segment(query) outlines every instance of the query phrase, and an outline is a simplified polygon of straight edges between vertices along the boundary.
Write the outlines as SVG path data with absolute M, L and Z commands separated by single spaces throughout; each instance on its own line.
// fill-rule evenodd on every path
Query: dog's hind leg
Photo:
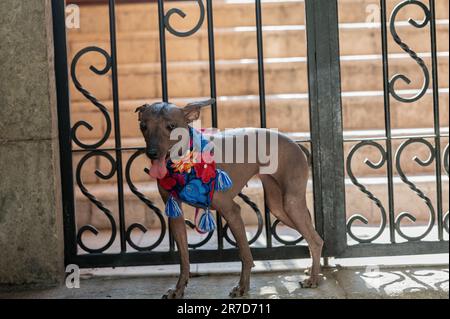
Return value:
M 322 239 L 315 229 L 312 222 L 310 213 L 307 207 L 305 197 L 299 197 L 298 194 L 292 194 L 288 193 L 284 195 L 283 201 L 285 210 L 289 217 L 295 225 L 295 229 L 301 234 L 308 244 L 312 261 L 312 265 L 309 278 L 299 284 L 304 288 L 313 288 L 317 287 L 321 268 L 320 264 L 320 260 L 322 252 L 323 243 Z
M 232 200 L 228 200 L 226 201 L 220 200 L 216 208 L 226 221 L 237 243 L 242 264 L 240 279 L 239 284 L 233 288 L 229 295 L 232 297 L 240 297 L 244 295 L 248 292 L 250 284 L 250 278 L 251 270 L 254 265 L 252 256 L 246 235 L 244 223 L 241 214 L 241 209 L 239 205 Z
M 267 204 L 272 214 L 280 220 L 283 224 L 296 230 L 304 237 L 309 246 L 311 256 L 313 261 L 313 265 L 310 271 L 310 278 L 301 283 L 304 288 L 317 286 L 318 276 L 320 272 L 320 260 L 323 243 L 323 241 L 314 228 L 309 211 L 306 205 L 306 199 L 299 199 L 301 191 L 296 192 L 290 196 L 289 193 L 284 195 L 276 179 L 268 175 L 261 175 L 260 177 L 263 184 L 266 197 Z M 299 185 L 297 184 L 287 188 L 296 190 Z M 305 187 L 305 185 L 300 185 Z
M 295 230 L 296 230 L 296 227 L 288 215 L 284 210 L 283 201 L 283 196 L 280 188 L 276 180 L 272 176 L 268 175 L 260 175 L 259 177 L 263 185 L 266 203 L 272 215 L 273 215 L 278 219 L 285 225 Z

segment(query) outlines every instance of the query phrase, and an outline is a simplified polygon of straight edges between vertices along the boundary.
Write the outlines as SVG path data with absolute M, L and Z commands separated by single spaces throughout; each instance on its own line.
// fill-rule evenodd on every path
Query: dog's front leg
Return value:
M 185 289 L 187 285 L 189 278 L 190 268 L 188 247 L 186 226 L 185 221 L 183 216 L 176 218 L 169 218 L 170 228 L 171 232 L 176 242 L 180 257 L 180 273 L 178 281 L 176 286 L 174 289 L 170 289 L 163 297 L 165 299 L 178 299 L 183 298 Z
M 173 289 L 169 289 L 167 293 L 163 297 L 163 299 L 178 299 L 182 298 L 189 279 L 190 269 L 188 246 L 187 233 L 184 216 L 181 216 L 177 218 L 169 218 L 170 231 L 175 240 L 180 257 L 180 272 L 179 279 L 175 288 Z M 165 204 L 168 201 L 169 193 L 161 187 L 158 182 L 158 188 L 161 196 Z

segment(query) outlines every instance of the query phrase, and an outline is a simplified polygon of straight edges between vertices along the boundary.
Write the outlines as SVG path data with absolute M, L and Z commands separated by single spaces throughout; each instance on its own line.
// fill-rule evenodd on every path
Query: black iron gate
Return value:
M 346 247 L 338 256 L 343 257 L 361 257 L 387 255 L 408 255 L 442 253 L 449 253 L 449 244 L 443 234 L 449 230 L 448 224 L 449 212 L 444 213 L 443 202 L 443 174 L 449 174 L 448 144 L 442 149 L 445 137 L 448 141 L 448 135 L 441 124 L 439 95 L 437 35 L 436 20 L 436 0 L 409 0 L 399 1 L 392 11 L 388 13 L 388 0 L 380 0 L 381 35 L 383 74 L 385 128 L 383 137 L 368 138 L 357 140 L 352 139 L 344 140 L 345 143 L 355 143 L 346 159 L 346 168 L 351 182 L 375 204 L 381 217 L 381 223 L 377 232 L 371 236 L 363 238 L 353 232 L 354 222 L 368 223 L 367 218 L 358 214 L 353 215 L 347 220 L 346 231 L 341 233 L 341 241 L 346 241 L 346 234 L 358 244 Z M 432 90 L 433 134 L 394 135 L 391 123 L 391 101 L 398 101 L 406 107 L 422 99 L 429 90 Z M 365 187 L 352 172 L 352 162 L 356 153 L 365 147 L 373 147 L 380 155 L 380 160 L 376 163 L 366 159 L 365 164 L 375 170 L 386 168 L 387 176 L 388 203 L 386 209 L 381 200 Z M 418 196 L 428 209 L 428 225 L 418 234 L 409 234 L 404 231 L 404 221 L 416 223 L 416 218 L 412 212 L 398 212 L 395 206 L 394 171 L 404 185 L 408 186 L 414 196 Z M 402 39 L 397 30 L 398 24 L 397 17 L 407 7 L 416 7 L 424 16 L 422 22 L 411 18 L 407 21 L 411 28 L 422 29 L 428 26 L 431 57 L 431 68 L 427 65 L 422 57 Z M 423 84 L 421 89 L 408 96 L 403 96 L 397 89 L 398 82 L 412 83 L 407 74 L 394 74 L 391 78 L 389 48 L 388 42 L 390 38 L 412 59 L 411 68 L 419 68 L 423 74 Z M 422 145 L 428 150 L 428 159 L 416 154 L 410 159 L 419 166 L 426 167 L 434 165 L 436 200 L 434 200 L 408 177 L 404 170 L 405 150 L 412 145 Z M 384 231 L 388 231 L 388 243 L 375 243 Z M 434 229 L 437 235 L 432 239 L 425 239 Z M 400 142 L 400 146 L 395 150 L 393 141 Z
M 143 154 L 143 148 L 122 148 L 119 115 L 120 106 L 117 62 L 115 0 L 104 1 L 109 5 L 110 52 L 97 47 L 87 47 L 78 52 L 69 65 L 66 51 L 65 5 L 63 0 L 53 0 L 56 73 L 58 88 L 58 100 L 64 223 L 65 233 L 65 258 L 67 264 L 76 264 L 82 267 L 104 267 L 178 263 L 178 258 L 174 242 L 167 229 L 164 214 L 133 183 L 130 173 L 133 162 Z M 362 147 L 369 146 L 376 147 L 382 153 L 382 162 L 368 164 L 375 168 L 388 165 L 389 208 L 387 214 L 379 200 L 372 195 L 354 176 L 350 176 L 352 182 L 382 209 L 383 219 L 380 231 L 389 225 L 391 242 L 387 244 L 374 243 L 376 236 L 368 240 L 359 239 L 352 232 L 352 225 L 355 220 L 366 222 L 362 216 L 353 216 L 346 222 L 345 203 L 345 164 L 341 96 L 338 14 L 337 0 L 306 0 L 309 90 L 311 139 L 303 142 L 305 152 L 310 148 L 313 160 L 314 206 L 316 227 L 325 240 L 325 256 L 347 257 L 354 256 L 396 255 L 442 252 L 448 252 L 448 241 L 444 240 L 444 231 L 448 231 L 448 213 L 444 216 L 442 205 L 442 160 L 448 174 L 448 145 L 443 153 L 440 148 L 440 131 L 436 57 L 436 42 L 434 8 L 434 0 L 429 0 L 429 7 L 418 1 L 404 1 L 395 9 L 400 11 L 403 5 L 419 5 L 427 15 L 422 24 L 431 24 L 430 40 L 433 45 L 433 66 L 430 77 L 429 70 L 420 63 L 420 58 L 399 39 L 399 43 L 423 69 L 426 80 L 425 89 L 431 81 L 434 93 L 435 131 L 434 136 L 415 136 L 408 138 L 403 147 L 413 143 L 424 143 L 430 149 L 431 157 L 425 162 L 420 161 L 421 166 L 436 163 L 436 181 L 438 196 L 436 211 L 430 200 L 408 180 L 406 176 L 400 176 L 427 204 L 432 214 L 431 227 L 438 226 L 439 241 L 420 241 L 424 237 L 410 238 L 402 235 L 400 223 L 403 218 L 414 219 L 410 213 L 394 220 L 392 177 L 393 156 L 389 103 L 391 97 L 403 99 L 396 95 L 394 87 L 395 79 L 389 80 L 387 37 L 386 0 L 380 0 L 382 18 L 383 62 L 385 73 L 385 94 L 386 136 L 382 140 L 386 142 L 386 148 L 376 139 L 366 139 L 357 144 L 347 159 L 347 166 L 352 160 L 352 154 Z M 197 32 L 203 24 L 207 23 L 209 54 L 210 97 L 216 98 L 216 82 L 214 33 L 212 0 L 198 1 L 200 15 L 198 23 L 192 30 L 185 32 L 177 31 L 171 24 L 171 14 L 185 15 L 178 9 L 164 10 L 164 0 L 158 0 L 162 97 L 163 101 L 169 101 L 166 49 L 166 31 L 178 37 L 187 37 Z M 249 242 L 254 243 L 263 232 L 265 236 L 265 246 L 251 249 L 256 260 L 301 258 L 308 256 L 308 248 L 301 243 L 302 237 L 289 243 L 278 236 L 276 228 L 279 222 L 271 220 L 270 213 L 265 207 L 262 212 L 243 194 L 242 199 L 254 209 L 259 221 L 258 231 Z M 86 144 L 77 137 L 77 129 L 81 126 L 92 130 L 92 125 L 82 120 L 72 126 L 70 118 L 69 81 L 69 67 L 72 80 L 77 90 L 103 114 L 106 124 L 104 136 L 92 144 Z M 83 233 L 99 234 L 95 227 L 87 225 L 77 229 L 75 219 L 74 184 L 104 214 L 111 224 L 111 234 L 105 246 L 97 248 L 88 247 L 83 241 Z M 221 218 L 217 214 L 217 232 L 208 234 L 200 243 L 190 243 L 190 259 L 194 263 L 238 260 L 238 252 Z M 113 117 L 101 102 L 95 98 L 95 94 L 86 90 L 77 78 L 77 63 L 86 53 L 95 53 L 103 58 L 106 66 L 100 70 L 92 66 L 90 70 L 98 75 L 110 74 L 112 79 L 113 105 Z M 92 157 L 102 158 L 110 164 L 110 171 L 106 173 L 96 171 L 97 178 L 106 180 L 117 177 L 118 224 L 110 210 L 90 192 L 83 183 L 81 172 L 84 163 Z M 132 224 L 127 229 L 125 221 L 124 183 L 149 208 L 149 213 L 156 214 L 160 227 L 160 234 L 151 245 L 143 247 L 134 242 L 131 235 L 133 231 L 147 232 L 142 224 Z M 255 0 L 259 86 L 260 118 L 261 127 L 266 127 L 266 114 L 262 14 L 261 0 Z M 217 249 L 197 249 L 210 240 L 215 235 L 217 242 Z M 218 127 L 217 104 L 212 105 L 212 126 Z M 168 251 L 157 251 L 158 247 L 167 234 L 169 238 Z M 120 253 L 106 253 L 116 239 L 120 242 Z M 115 147 L 104 146 L 113 131 Z M 347 242 L 347 234 L 357 240 L 359 244 L 350 246 Z M 73 157 L 76 152 L 82 159 L 73 168 Z M 397 244 L 396 233 L 406 238 L 406 242 Z M 125 163 L 122 155 L 130 151 L 133 155 Z M 273 238 L 284 245 L 276 246 L 271 242 Z M 428 142 L 424 138 L 434 138 L 434 145 Z M 391 32 L 395 37 L 395 29 L 391 22 Z M 231 244 L 232 248 L 226 248 L 224 242 Z M 192 223 L 187 221 L 187 227 L 192 227 Z M 406 80 L 403 75 L 396 77 Z

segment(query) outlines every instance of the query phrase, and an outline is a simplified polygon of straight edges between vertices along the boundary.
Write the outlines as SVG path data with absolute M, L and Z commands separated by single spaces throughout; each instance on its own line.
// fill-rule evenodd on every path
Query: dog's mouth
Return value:
M 158 159 L 155 159 L 151 160 L 151 167 L 149 171 L 149 175 L 154 178 L 157 179 L 163 179 L 167 174 L 167 170 L 166 165 L 168 158 L 169 160 L 170 155 L 168 152 L 166 155 Z

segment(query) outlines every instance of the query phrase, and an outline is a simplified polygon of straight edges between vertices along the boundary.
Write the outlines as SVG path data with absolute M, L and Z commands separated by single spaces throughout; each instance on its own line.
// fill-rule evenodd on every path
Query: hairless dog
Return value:
M 232 181 L 232 187 L 226 191 L 214 193 L 210 207 L 215 210 L 226 220 L 238 246 L 242 265 L 239 284 L 230 291 L 230 297 L 240 297 L 248 293 L 250 284 L 250 276 L 251 270 L 254 265 L 253 259 L 246 235 L 240 207 L 235 201 L 236 197 L 246 185 L 251 178 L 258 176 L 262 183 L 268 207 L 271 213 L 285 225 L 292 228 L 301 234 L 308 244 L 312 261 L 312 266 L 309 273 L 309 278 L 299 284 L 305 288 L 315 288 L 318 284 L 323 241 L 314 228 L 306 201 L 306 192 L 309 170 L 307 158 L 299 146 L 286 136 L 275 131 L 262 129 L 236 129 L 214 134 L 214 145 L 221 145 L 250 133 L 265 134 L 276 139 L 277 151 L 274 155 L 278 166 L 273 172 L 265 173 L 260 169 L 265 165 L 258 160 L 254 161 L 250 160 L 252 152 L 257 155 L 263 145 L 259 142 L 254 145 L 245 144 L 246 154 L 243 160 L 235 163 L 217 159 L 217 167 L 226 172 Z M 166 163 L 171 149 L 179 141 L 171 139 L 171 133 L 175 128 L 188 129 L 190 123 L 199 119 L 202 108 L 213 104 L 214 100 L 191 103 L 182 108 L 169 103 L 157 103 L 150 105 L 146 104 L 138 108 L 140 127 L 146 143 L 146 154 L 152 161 L 152 169 L 156 176 L 163 175 Z M 163 298 L 182 298 L 189 279 L 190 268 L 186 227 L 184 217 L 178 218 L 169 218 L 170 228 L 177 245 L 181 261 L 179 278 L 176 287 L 168 291 Z M 159 191 L 163 200 L 167 202 L 169 194 L 158 182 Z M 233 145 L 233 151 L 238 151 L 237 147 Z

